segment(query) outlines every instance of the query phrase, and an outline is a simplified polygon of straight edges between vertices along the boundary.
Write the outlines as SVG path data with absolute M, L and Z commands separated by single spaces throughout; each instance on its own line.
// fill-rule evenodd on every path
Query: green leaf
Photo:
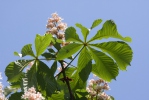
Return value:
M 52 40 L 52 35 L 50 34 L 46 34 L 43 36 L 39 36 L 41 35 L 37 34 L 35 40 L 36 56 L 37 56 L 37 57 L 41 55 L 39 54 L 42 54 L 45 50 L 50 44 L 50 43 Z
M 78 34 L 76 33 L 76 29 L 73 27 L 68 27 L 65 31 L 65 38 L 67 42 L 71 42 L 72 41 L 82 43 L 82 40 L 80 40 Z
M 82 89 L 86 88 L 86 82 L 89 76 L 92 69 L 92 63 L 90 55 L 86 47 L 84 48 L 83 49 L 80 54 L 78 60 L 78 65 L 77 70 L 73 75 L 72 80 L 73 78 L 73 82 L 70 82 L 71 86 L 73 90 L 78 89 Z
M 67 69 L 65 69 L 65 73 L 67 77 L 71 78 L 72 74 L 73 76 L 74 70 L 75 72 L 77 68 L 75 67 L 67 67 Z M 61 73 L 58 77 L 58 79 L 64 78 L 63 77 L 63 75 Z
M 60 49 L 60 50 L 57 55 L 57 60 L 62 60 L 68 57 L 69 57 L 78 51 L 82 46 L 82 44 L 72 43 L 70 44 L 69 44 Z
M 94 74 L 107 81 L 111 81 L 111 79 L 116 79 L 116 77 L 118 74 L 118 68 L 117 64 L 113 61 L 114 60 L 105 54 L 92 48 L 88 48 L 90 49 L 90 54 L 91 52 L 92 57 L 95 61 L 95 63 L 92 67 L 92 71 Z
M 63 74 L 62 73 L 60 74 L 59 75 L 57 79 L 57 81 L 60 87 L 59 86 L 60 90 L 63 90 L 65 94 L 65 97 L 69 97 L 68 85 L 67 87 L 66 83 L 64 83 L 61 79 L 63 78 Z M 67 69 L 65 69 L 65 73 L 68 78 L 72 79 L 72 76 L 74 72 L 75 72 L 77 68 L 75 67 L 67 67 Z M 75 81 L 73 80 L 72 80 L 68 82 L 70 82 L 71 83 Z
M 129 66 L 132 59 L 132 55 L 133 53 L 131 48 L 127 43 L 120 41 L 112 41 L 114 42 L 110 41 L 112 42 L 106 42 L 98 44 L 93 44 L 91 45 L 100 49 L 104 52 L 108 53 L 113 59 L 114 57 L 114 59 L 117 63 L 120 69 L 122 70 L 126 70 L 126 66 L 127 68 L 128 64 Z
M 57 69 L 57 62 L 55 60 L 51 67 L 51 75 L 55 76 L 54 75 Z
M 53 46 L 59 51 L 61 48 L 61 43 L 57 43 L 57 41 Z
M 62 92 L 58 92 L 60 93 L 52 94 L 52 95 L 50 99 L 48 100 L 66 100 L 64 97 L 65 94 Z
M 50 48 L 47 50 L 51 53 L 55 53 L 55 51 L 51 48 Z
M 56 81 L 54 77 L 54 74 L 51 72 L 54 71 L 50 69 L 46 64 L 41 61 L 40 60 L 38 64 L 37 68 L 38 66 L 37 75 L 37 80 L 38 86 L 39 86 L 41 90 L 40 91 L 44 92 L 46 89 L 46 95 L 49 96 L 54 93 L 57 89 L 57 85 Z
M 57 44 L 58 43 L 62 43 L 64 41 L 60 39 L 56 39 Z
M 14 52 L 14 55 L 17 56 L 22 57 L 22 54 L 18 53 L 19 52 Z
M 111 100 L 115 100 L 113 96 L 110 96 Z
M 31 68 L 27 71 L 28 87 L 29 87 L 29 88 L 34 86 L 37 90 L 37 69 L 38 71 L 37 66 L 37 61 L 35 61 Z
M 21 99 L 21 97 L 23 94 L 23 92 L 17 92 L 13 94 L 11 94 L 11 97 L 10 95 L 9 100 L 23 100 L 25 99 Z
M 76 100 L 89 100 L 85 97 L 88 95 L 88 92 L 84 89 L 77 89 L 75 92 L 75 94 Z
M 89 33 L 89 29 L 88 29 L 80 24 L 78 23 L 76 23 L 76 26 L 81 29 L 82 34 L 84 37 L 84 41 L 86 42 L 87 37 Z
M 92 29 L 99 25 L 102 21 L 101 19 L 98 19 L 94 21 L 90 29 Z
M 56 58 L 55 55 L 54 55 L 50 53 L 46 52 L 41 55 L 41 56 L 45 57 L 47 61 L 48 60 L 55 59 Z
M 129 37 L 123 37 L 118 33 L 116 25 L 112 20 L 107 20 L 109 21 L 106 21 L 103 25 L 102 29 L 99 30 L 95 36 L 88 41 L 89 42 L 96 40 L 100 40 L 104 38 L 116 38 L 127 42 L 131 42 L 131 38 Z
M 32 49 L 32 44 L 28 44 L 24 46 L 21 51 L 22 57 L 26 56 L 27 55 L 32 56 L 30 57 L 35 57 L 35 56 Z
M 23 75 L 22 70 L 23 72 L 23 69 L 33 60 L 17 60 L 19 61 L 12 62 L 6 67 L 5 72 L 6 76 L 8 77 L 8 81 L 11 82 L 17 82 Z

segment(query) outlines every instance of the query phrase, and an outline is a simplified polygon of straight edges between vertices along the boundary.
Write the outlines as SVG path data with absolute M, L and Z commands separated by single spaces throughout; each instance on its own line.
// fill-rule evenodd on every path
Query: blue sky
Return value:
M 107 93 L 114 96 L 116 100 L 149 100 L 148 92 L 149 88 L 148 86 L 149 80 L 148 75 L 149 77 L 149 65 L 148 60 L 149 52 L 148 54 L 149 49 L 148 45 L 149 33 L 148 28 L 149 30 L 149 5 L 148 7 L 149 1 L 147 0 L 120 0 L 78 0 L 79 1 L 71 0 L 58 0 L 60 1 L 52 0 L 46 0 L 42 1 L 36 0 L 14 0 L 8 1 L 4 0 L 0 2 L 0 47 L 1 45 L 0 52 L 0 72 L 2 72 L 4 86 L 6 83 L 6 78 L 4 75 L 4 71 L 9 62 L 19 59 L 13 55 L 13 52 L 16 51 L 20 52 L 21 48 L 26 44 L 34 42 L 34 38 L 37 33 L 44 34 L 46 30 L 46 22 L 49 16 L 51 18 L 51 13 L 56 12 L 62 17 L 63 17 L 65 22 L 70 26 L 74 26 L 77 22 L 82 24 L 89 28 L 94 20 L 99 18 L 103 19 L 103 22 L 110 19 L 114 20 L 117 26 L 119 33 L 123 36 L 130 36 L 134 40 L 130 44 L 134 52 L 134 56 L 130 66 L 127 69 L 127 71 L 121 71 L 116 81 L 113 80 L 110 84 L 111 90 Z

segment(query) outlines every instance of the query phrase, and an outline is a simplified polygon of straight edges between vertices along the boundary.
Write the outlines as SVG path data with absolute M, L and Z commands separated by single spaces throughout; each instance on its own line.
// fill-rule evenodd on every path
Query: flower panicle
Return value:
M 1 81 L 0 83 L 0 100 L 9 100 L 5 97 L 3 89 L 3 85 Z M 2 76 L 0 71 L 0 80 L 2 80 Z
M 33 87 L 30 88 L 26 91 L 24 93 L 21 98 L 23 99 L 34 100 L 45 100 L 45 99 L 40 92 L 36 92 L 35 88 Z
M 47 28 L 46 34 L 52 34 L 54 38 L 55 37 L 58 39 L 62 40 L 62 42 L 61 46 L 65 46 L 65 45 L 69 44 L 69 42 L 65 42 L 65 35 L 64 34 L 66 33 L 64 33 L 67 27 L 67 24 L 61 21 L 64 19 L 62 18 L 56 13 L 53 13 L 51 14 L 52 18 L 49 18 L 47 22 L 46 28 Z
M 89 81 L 88 85 L 86 89 L 89 94 L 89 98 L 92 98 L 97 97 L 97 100 L 112 100 L 111 97 L 104 92 L 106 90 L 110 90 L 110 88 L 107 82 L 101 79 L 95 80 L 96 79 L 93 79 L 89 80 Z

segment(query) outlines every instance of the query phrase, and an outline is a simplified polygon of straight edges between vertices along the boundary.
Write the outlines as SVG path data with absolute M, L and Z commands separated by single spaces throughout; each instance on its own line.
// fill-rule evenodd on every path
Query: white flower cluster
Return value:
M 52 34 L 52 35 L 57 37 L 59 39 L 64 40 L 65 38 L 64 32 L 67 27 L 67 24 L 62 22 L 63 19 L 60 17 L 59 16 L 57 13 L 53 13 L 52 16 L 52 18 L 49 18 L 46 26 L 48 30 L 47 31 L 46 33 Z M 63 42 L 62 45 L 63 46 L 67 44 L 66 42 Z
M 22 99 L 33 100 L 44 100 L 45 99 L 40 92 L 36 92 L 35 88 L 33 87 L 32 87 L 27 90 L 29 91 L 24 91 L 26 92 L 22 95 Z
M 109 90 L 110 88 L 108 84 L 108 83 L 101 79 L 96 80 L 92 79 L 88 81 L 90 82 L 89 83 L 87 88 L 86 89 L 89 94 L 90 99 L 91 98 L 95 98 L 96 96 L 97 100 L 111 100 L 110 96 L 109 96 L 103 91 L 105 90 Z
M 3 93 L 3 86 L 1 81 L 0 84 L 0 100 L 7 100 L 9 99 L 5 98 L 5 95 Z M 0 80 L 2 80 L 2 77 L 0 72 Z

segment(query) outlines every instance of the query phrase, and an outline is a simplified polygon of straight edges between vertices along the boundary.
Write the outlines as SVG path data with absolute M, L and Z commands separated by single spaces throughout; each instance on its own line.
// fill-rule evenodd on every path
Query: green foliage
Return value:
M 21 78 L 24 76 L 23 71 L 22 73 L 23 69 L 33 60 L 18 60 L 14 62 L 12 62 L 6 67 L 5 72 L 6 76 L 8 77 L 8 81 L 11 82 L 16 82 Z
M 91 44 L 91 45 L 100 49 L 104 52 L 109 54 L 110 56 L 114 58 L 114 59 L 117 63 L 120 69 L 122 70 L 126 70 L 126 66 L 127 68 L 128 64 L 129 66 L 132 59 L 132 53 L 133 53 L 130 46 L 126 43 L 122 41 L 113 41 L 111 42 L 106 42 L 98 44 Z
M 84 89 L 77 89 L 75 92 L 76 100 L 89 100 L 87 98 L 88 92 Z
M 89 76 L 92 69 L 92 65 L 91 58 L 87 49 L 88 48 L 83 48 L 83 49 L 79 56 L 78 61 L 78 65 L 77 70 L 74 74 L 72 78 L 73 78 L 73 82 L 70 83 L 73 90 L 80 89 L 84 89 L 86 86 L 86 82 Z
M 102 21 L 101 19 L 98 19 L 94 21 L 90 29 L 92 29 L 98 26 Z
M 108 20 L 104 23 L 102 28 L 98 30 L 96 34 L 88 40 L 87 38 L 93 28 L 97 27 L 102 21 L 100 18 L 94 21 L 89 29 L 82 25 L 77 22 L 76 27 L 80 28 L 84 39 L 80 39 L 78 34 L 76 33 L 76 29 L 73 27 L 68 27 L 65 31 L 65 40 L 58 39 L 50 34 L 46 34 L 42 36 L 37 34 L 34 42 L 36 53 L 33 52 L 32 48 L 32 44 L 28 44 L 23 47 L 20 54 L 16 52 L 13 54 L 20 57 L 24 57 L 28 55 L 34 58 L 27 60 L 23 60 L 25 59 L 15 61 L 10 63 L 5 69 L 5 73 L 12 87 L 19 89 L 23 89 L 22 82 L 22 78 L 27 78 L 28 82 L 27 87 L 29 88 L 34 86 L 36 89 L 36 91 L 40 91 L 44 97 L 48 100 L 70 100 L 71 96 L 70 89 L 72 94 L 76 100 L 88 100 L 88 92 L 86 91 L 87 81 L 89 78 L 89 74 L 93 73 L 104 80 L 109 82 L 117 77 L 119 73 L 119 70 L 126 70 L 128 65 L 130 65 L 132 58 L 133 53 L 131 47 L 126 43 L 131 41 L 131 37 L 124 37 L 119 34 L 116 25 L 112 20 Z M 10 96 L 10 100 L 21 100 L 20 96 L 24 93 L 20 92 L 20 93 L 16 92 Z M 107 38 L 115 38 L 119 41 L 115 41 L 103 42 L 99 40 Z M 34 62 L 30 69 L 26 73 L 24 70 L 29 64 L 34 61 Z M 57 74 L 58 63 L 62 64 L 61 65 L 61 71 Z M 72 61 L 78 58 L 77 65 L 72 65 Z M 65 46 L 61 46 L 62 42 L 68 42 L 69 44 Z M 46 63 L 41 60 L 50 61 Z M 68 64 L 64 66 L 64 62 Z M 101 42 L 96 43 L 97 40 Z M 111 96 L 112 100 L 115 99 Z M 40 55 L 43 58 L 39 58 Z M 8 91 L 9 93 L 14 91 Z M 52 46 L 49 48 L 50 44 Z M 71 56 L 74 55 L 74 57 Z
M 22 57 L 26 56 L 27 55 L 31 55 L 29 56 L 35 57 L 34 52 L 33 54 L 32 47 L 31 48 L 32 44 L 28 44 L 24 46 L 21 51 Z
M 22 99 L 21 98 L 21 97 L 23 93 L 24 92 L 17 92 L 13 94 L 9 97 L 9 100 L 24 100 Z
M 90 53 L 91 53 L 93 58 L 95 61 L 95 65 L 93 66 L 92 67 L 93 70 L 92 70 L 94 74 L 95 74 L 102 78 L 103 79 L 105 79 L 107 81 L 111 81 L 111 79 L 116 79 L 116 77 L 118 74 L 118 68 L 117 64 L 113 61 L 114 60 L 105 54 L 101 52 L 94 49 L 90 48 Z
M 82 46 L 81 44 L 73 43 L 70 44 L 65 46 L 61 49 L 60 50 L 57 55 L 57 59 L 56 57 L 57 60 L 62 60 L 69 57 L 78 51 Z
M 116 25 L 112 20 L 107 20 L 103 25 L 102 29 L 98 30 L 95 36 L 91 38 L 88 42 L 90 42 L 96 40 L 100 40 L 106 38 L 106 39 L 109 38 L 116 38 L 127 42 L 131 42 L 131 38 L 129 37 L 123 37 L 118 33 Z
M 73 27 L 68 27 L 65 32 L 65 37 L 67 42 L 73 41 L 76 42 L 82 43 L 83 41 L 79 39 L 79 37 L 77 33 L 76 34 L 76 29 Z
M 37 34 L 35 39 L 35 43 L 36 55 L 38 57 L 40 55 L 46 50 L 47 46 L 49 46 L 51 41 L 52 41 L 52 35 L 51 34 L 47 34 L 43 36 L 41 36 L 38 34 Z
M 82 34 L 84 38 L 85 43 L 86 41 L 86 39 L 89 33 L 89 29 L 88 29 L 80 24 L 78 23 L 77 22 L 76 26 L 81 29 Z

